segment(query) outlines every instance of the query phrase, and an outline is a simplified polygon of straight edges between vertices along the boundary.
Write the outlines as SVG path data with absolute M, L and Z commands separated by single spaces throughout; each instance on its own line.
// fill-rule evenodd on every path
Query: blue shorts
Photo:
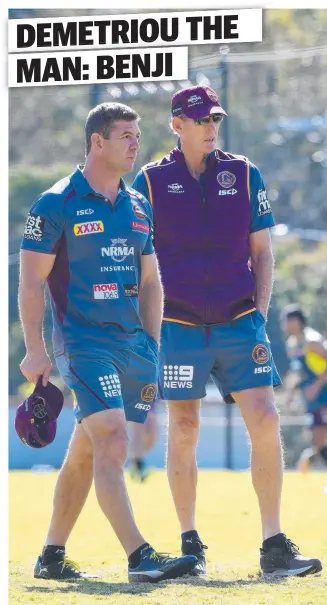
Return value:
M 59 372 L 68 388 L 72 390 L 74 401 L 74 411 L 78 422 L 90 415 L 103 410 L 121 408 L 125 410 L 126 420 L 140 423 L 144 423 L 148 413 L 156 396 L 159 364 L 158 355 L 158 346 L 155 340 L 145 332 L 144 337 L 139 344 L 129 349 L 111 351 L 93 348 L 76 354 L 65 353 L 55 358 Z
M 172 400 L 202 399 L 206 394 L 205 386 L 210 374 L 226 402 L 230 403 L 235 402 L 230 393 L 237 391 L 270 385 L 277 386 L 282 383 L 273 361 L 270 344 L 265 328 L 265 320 L 261 313 L 256 310 L 237 319 L 227 323 L 208 326 L 190 326 L 174 322 L 163 321 L 161 340 L 161 364 L 159 376 L 159 394 L 163 399 Z

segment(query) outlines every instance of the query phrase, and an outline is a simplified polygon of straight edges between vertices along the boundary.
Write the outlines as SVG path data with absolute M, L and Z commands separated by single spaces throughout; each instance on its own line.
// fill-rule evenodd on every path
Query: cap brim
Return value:
M 228 115 L 225 111 L 221 106 L 214 104 L 210 104 L 205 103 L 193 107 L 186 109 L 188 110 L 183 112 L 185 116 L 191 119 L 201 119 L 209 115 L 214 114 L 221 114 L 226 116 Z
M 221 114 L 227 116 L 229 116 L 228 115 L 224 109 L 220 106 L 215 106 L 209 111 L 211 112 L 207 115 L 216 114 Z

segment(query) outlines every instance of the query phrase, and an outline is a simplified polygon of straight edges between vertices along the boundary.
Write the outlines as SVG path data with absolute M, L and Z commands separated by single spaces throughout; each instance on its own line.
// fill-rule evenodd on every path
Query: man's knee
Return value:
M 93 448 L 93 455 L 98 462 L 101 458 L 104 462 L 117 464 L 119 466 L 124 466 L 127 457 L 128 447 L 128 436 L 125 418 L 122 410 L 109 410 L 95 414 L 93 418 L 85 424 L 91 440 Z
M 92 470 L 93 462 L 93 449 L 91 441 L 81 425 L 77 425 L 70 441 L 63 464 L 72 468 L 76 468 L 80 472 Z
M 256 421 L 254 423 L 253 432 L 257 440 L 266 440 L 266 441 L 270 438 L 274 439 L 280 436 L 280 419 L 278 411 L 275 405 L 271 403 L 271 405 L 266 406 L 264 410 L 258 410 Z
M 176 413 L 170 411 L 169 428 L 169 439 L 170 445 L 178 448 L 179 449 L 190 449 L 195 448 L 198 440 L 199 430 L 199 410 L 190 406 L 180 407 L 180 410 Z
M 251 413 L 247 420 L 247 427 L 253 442 L 267 441 L 270 438 L 274 439 L 280 436 L 280 416 L 274 400 L 262 394 L 257 396 L 253 401 Z

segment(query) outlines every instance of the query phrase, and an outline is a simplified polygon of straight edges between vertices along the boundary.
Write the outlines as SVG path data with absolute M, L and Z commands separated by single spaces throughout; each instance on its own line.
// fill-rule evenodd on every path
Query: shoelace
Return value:
M 289 539 L 287 538 L 285 541 L 286 548 L 288 552 L 295 555 L 299 554 L 299 547 Z
M 164 563 L 169 561 L 173 558 L 167 553 L 163 553 L 154 551 L 150 556 L 150 559 L 152 559 L 156 561 Z
M 77 563 L 70 559 L 65 556 L 63 561 L 63 565 L 62 570 L 66 567 L 70 567 L 75 570 L 78 571 L 80 571 L 80 567 Z

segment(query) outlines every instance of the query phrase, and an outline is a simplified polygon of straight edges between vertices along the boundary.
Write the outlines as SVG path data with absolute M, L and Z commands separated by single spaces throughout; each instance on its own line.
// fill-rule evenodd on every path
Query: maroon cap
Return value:
M 172 116 L 177 117 L 183 115 L 192 119 L 200 119 L 215 113 L 222 114 L 226 116 L 228 115 L 221 106 L 217 95 L 213 89 L 207 86 L 193 86 L 195 87 L 185 88 L 173 95 L 171 105 Z
M 62 409 L 64 398 L 62 393 L 56 386 L 49 382 L 45 388 L 42 384 L 42 377 L 41 375 L 33 392 L 23 403 L 18 406 L 15 419 L 15 428 L 18 435 L 24 444 L 34 448 L 42 448 L 49 444 L 54 440 L 56 433 L 57 419 Z

